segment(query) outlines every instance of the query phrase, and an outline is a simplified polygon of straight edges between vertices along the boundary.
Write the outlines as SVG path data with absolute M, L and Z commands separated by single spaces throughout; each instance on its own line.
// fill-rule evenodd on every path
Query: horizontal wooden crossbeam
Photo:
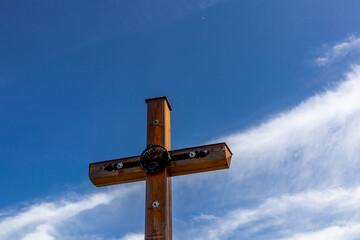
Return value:
M 226 169 L 230 167 L 231 158 L 232 154 L 226 143 L 214 144 L 176 150 L 174 150 L 169 152 L 171 156 L 180 155 L 180 156 L 190 152 L 205 151 L 209 152 L 205 157 L 193 157 L 182 159 L 172 160 L 167 168 L 170 176 L 174 176 L 217 170 Z M 146 172 L 136 163 L 140 161 L 140 156 L 118 159 L 117 159 L 94 163 L 89 164 L 89 176 L 92 183 L 98 187 L 132 182 L 141 181 L 146 179 Z M 115 166 L 120 162 L 124 167 L 119 170 L 113 170 L 109 171 L 104 169 L 110 165 Z

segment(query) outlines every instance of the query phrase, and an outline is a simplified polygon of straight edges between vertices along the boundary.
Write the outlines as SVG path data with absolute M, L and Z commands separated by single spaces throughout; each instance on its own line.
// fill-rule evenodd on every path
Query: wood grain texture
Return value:
M 146 174 L 143 169 L 139 166 L 135 167 L 120 169 L 122 170 L 109 171 L 103 170 L 108 164 L 114 165 L 120 162 L 124 163 L 127 162 L 139 161 L 140 157 L 136 155 L 136 157 L 117 159 L 100 162 L 89 164 L 89 177 L 91 181 L 95 186 L 99 187 L 117 184 L 127 183 L 145 180 Z
M 174 176 L 217 170 L 226 169 L 230 167 L 232 154 L 228 147 L 225 143 L 218 143 L 216 144 L 206 145 L 170 151 L 170 155 L 176 155 L 193 151 L 205 150 L 210 152 L 208 155 L 202 158 L 193 158 L 175 161 L 171 161 L 169 166 L 167 167 L 169 176 Z M 95 163 L 90 164 L 90 169 L 89 173 L 90 179 L 94 185 L 98 187 L 117 184 L 146 180 L 146 175 L 144 171 L 140 166 L 113 171 L 109 172 L 104 170 L 104 167 L 110 164 L 115 164 L 119 162 L 130 162 L 139 160 L 139 156 L 134 157 L 117 159 Z
M 166 167 L 162 172 L 154 174 L 146 174 L 146 190 L 145 213 L 145 240 L 172 240 L 172 228 L 171 185 L 171 178 Z M 146 101 L 148 105 L 147 126 L 147 145 L 151 144 L 154 145 L 161 145 L 170 150 L 171 146 L 170 125 L 170 110 L 168 102 L 163 98 L 156 98 Z M 157 203 L 160 204 L 156 207 L 154 207 L 153 203 Z M 157 124 L 153 124 L 155 120 L 159 120 Z
M 172 151 L 171 154 L 178 154 L 187 153 L 192 151 L 196 151 L 205 150 L 210 152 L 207 156 L 198 158 L 192 158 L 181 160 L 171 161 L 167 168 L 170 176 L 175 176 L 195 173 L 202 172 L 225 169 L 229 168 L 230 166 L 232 154 L 231 152 L 225 143 L 218 143 L 220 144 L 215 144 L 196 147 Z

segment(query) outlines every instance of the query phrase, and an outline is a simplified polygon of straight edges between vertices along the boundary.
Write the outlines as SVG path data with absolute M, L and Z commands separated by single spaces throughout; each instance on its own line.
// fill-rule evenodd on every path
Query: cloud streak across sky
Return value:
M 225 138 L 235 153 L 235 159 L 232 166 L 237 173 L 232 176 L 240 180 L 261 173 L 268 173 L 279 176 L 285 176 L 287 180 L 296 181 L 298 186 L 306 185 L 302 187 L 346 184 L 360 180 L 357 173 L 360 150 L 360 138 L 359 134 L 360 128 L 360 66 L 353 66 L 352 70 L 345 77 L 335 88 L 314 96 L 292 109 L 279 114 L 266 122 L 243 133 L 233 135 Z
M 10 240 L 14 239 L 31 240 L 43 240 L 66 239 L 73 239 L 57 230 L 64 225 L 70 225 L 77 221 L 76 217 L 83 212 L 94 210 L 98 206 L 110 204 L 113 200 L 122 197 L 126 197 L 139 188 L 135 186 L 131 188 L 120 188 L 116 190 L 81 196 L 76 197 L 76 199 L 66 199 L 53 202 L 45 202 L 33 205 L 20 211 L 15 215 L 3 217 L 0 221 L 0 239 L 5 239 Z M 124 239 L 132 239 L 131 237 Z
M 234 153 L 230 174 L 232 194 L 239 192 L 245 197 L 246 192 L 239 189 L 250 185 L 256 188 L 254 199 L 260 201 L 256 207 L 248 208 L 240 207 L 221 215 L 214 216 L 204 221 L 204 225 L 197 239 L 267 239 L 295 240 L 312 239 L 316 240 L 329 239 L 355 240 L 360 238 L 359 192 L 360 186 L 359 168 L 360 164 L 360 65 L 354 65 L 351 69 L 337 85 L 311 97 L 292 109 L 283 112 L 246 131 L 220 139 L 227 142 Z M 357 39 L 350 43 L 339 44 L 339 46 L 355 47 Z
M 260 124 L 246 131 L 221 138 L 220 141 L 226 141 L 234 153 L 230 173 L 220 184 L 224 186 L 227 197 L 239 199 L 239 207 L 228 211 L 224 214 L 214 214 L 211 210 L 193 218 L 197 225 L 191 230 L 189 235 L 198 240 L 209 239 L 267 239 L 296 240 L 311 239 L 316 240 L 331 239 L 354 240 L 360 238 L 360 215 L 358 211 L 360 198 L 360 178 L 359 174 L 360 160 L 360 66 L 354 65 L 341 81 L 334 86 L 304 101 L 296 107 L 278 114 Z M 257 202 L 256 206 L 243 207 L 240 203 L 250 194 L 253 202 Z M 193 176 L 200 179 L 209 179 L 209 176 Z M 208 184 L 217 184 L 212 180 L 203 180 Z M 222 174 L 213 173 L 219 181 Z M 227 200 L 219 198 L 219 202 Z
M 264 202 L 254 209 L 240 209 L 233 210 L 209 223 L 203 228 L 196 240 L 211 239 L 215 240 L 222 239 L 227 239 L 237 231 L 241 233 L 245 236 L 252 232 L 259 232 L 270 228 L 273 230 L 269 233 L 263 233 L 260 239 L 282 239 L 287 240 L 308 239 L 340 239 L 344 240 L 353 239 L 360 234 L 360 213 L 354 210 L 360 208 L 360 187 L 352 189 L 345 189 L 337 188 L 320 191 L 311 191 L 290 195 L 286 194 L 282 196 L 268 199 Z M 300 229 L 307 233 L 296 233 Z M 283 239 L 281 235 L 292 235 Z M 254 236 L 249 239 L 258 239 Z M 345 231 L 347 229 L 352 231 Z
M 181 231 L 175 231 L 176 239 L 186 238 L 191 239 L 259 239 L 300 240 L 308 239 L 319 240 L 354 240 L 360 238 L 360 178 L 359 174 L 360 158 L 360 66 L 354 65 L 338 84 L 304 101 L 294 108 L 280 113 L 268 119 L 259 125 L 247 130 L 221 139 L 227 142 L 234 154 L 230 171 L 226 174 L 218 172 L 188 176 L 191 181 L 174 180 L 175 187 L 179 189 L 190 188 L 192 180 L 207 179 L 201 186 L 209 190 L 219 182 L 228 182 L 227 187 L 221 189 L 222 194 L 216 194 L 210 198 L 203 198 L 200 194 L 196 198 L 214 202 L 223 196 L 234 198 L 238 202 L 222 209 L 221 214 L 208 208 L 200 209 L 201 214 L 197 216 L 183 216 L 185 222 L 192 218 L 191 224 L 187 223 Z M 115 200 L 121 197 L 121 201 L 132 194 L 144 194 L 134 185 L 128 188 L 119 187 L 117 191 L 86 195 L 75 200 L 67 200 L 37 204 L 10 215 L 0 215 L 0 239 L 44 240 L 63 239 L 92 239 L 97 240 L 110 239 L 103 236 L 84 236 L 62 232 L 63 226 L 78 221 L 80 213 L 87 212 L 96 216 L 95 209 L 100 206 L 112 208 Z M 325 56 L 331 61 L 358 45 L 356 38 L 338 44 Z M 134 240 L 143 239 L 143 234 L 130 230 L 115 238 L 122 240 Z M 252 204 L 242 204 L 247 191 L 251 191 Z M 182 199 L 187 203 L 192 200 L 190 194 Z M 179 200 L 178 205 L 189 206 Z M 216 174 L 216 181 L 212 178 L 211 174 Z M 174 216 L 175 220 L 179 220 L 181 216 Z M 189 184 L 176 184 L 180 182 Z
M 348 37 L 345 41 L 341 42 L 329 47 L 330 46 L 325 46 L 324 48 L 325 50 L 323 56 L 321 56 L 315 59 L 315 63 L 320 66 L 323 66 L 328 65 L 341 59 L 351 54 L 355 53 L 359 54 L 360 50 L 360 37 L 358 37 L 351 35 L 353 36 Z

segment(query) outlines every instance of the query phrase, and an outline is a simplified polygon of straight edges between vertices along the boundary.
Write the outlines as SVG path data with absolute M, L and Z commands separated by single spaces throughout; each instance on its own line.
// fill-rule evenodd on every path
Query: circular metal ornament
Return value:
M 140 157 L 140 164 L 144 171 L 148 173 L 156 173 L 162 171 L 169 163 L 170 159 L 170 155 L 166 148 L 160 145 L 149 145 L 142 153 Z

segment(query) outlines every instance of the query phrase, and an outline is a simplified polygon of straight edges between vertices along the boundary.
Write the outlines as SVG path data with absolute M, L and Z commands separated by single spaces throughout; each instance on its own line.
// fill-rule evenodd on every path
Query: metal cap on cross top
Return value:
M 232 154 L 226 143 L 219 143 L 188 148 L 176 150 L 171 150 L 170 113 L 172 109 L 168 99 L 165 95 L 160 97 L 146 99 L 147 107 L 147 145 L 144 151 L 138 156 L 116 159 L 93 163 L 89 164 L 89 176 L 92 183 L 98 187 L 146 180 L 145 222 L 145 240 L 172 240 L 172 218 L 171 195 L 171 177 L 175 176 L 216 170 L 227 169 L 230 165 Z

